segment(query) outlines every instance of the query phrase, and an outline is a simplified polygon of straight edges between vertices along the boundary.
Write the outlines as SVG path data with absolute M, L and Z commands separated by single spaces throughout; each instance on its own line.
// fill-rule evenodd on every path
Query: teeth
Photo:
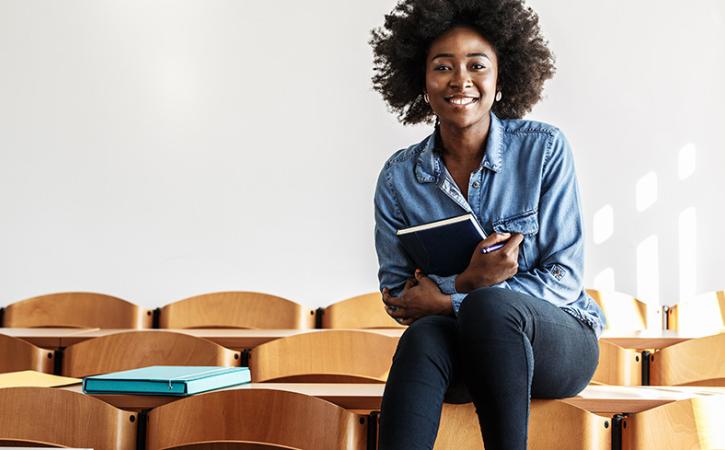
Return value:
M 474 98 L 466 97 L 462 98 L 458 97 L 459 98 L 453 98 L 449 99 L 449 102 L 458 105 L 466 105 L 474 102 L 475 100 Z

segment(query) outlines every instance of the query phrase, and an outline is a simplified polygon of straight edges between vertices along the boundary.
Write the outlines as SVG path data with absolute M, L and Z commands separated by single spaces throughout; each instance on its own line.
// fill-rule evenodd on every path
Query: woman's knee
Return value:
M 519 296 L 512 294 L 510 290 L 499 288 L 483 288 L 471 292 L 464 300 L 459 310 L 458 317 L 458 323 L 460 331 L 465 336 L 471 333 L 480 334 L 480 333 L 495 334 L 509 330 L 520 331 L 523 327 L 524 318 L 522 312 L 522 306 Z
M 503 320 L 516 319 L 520 314 L 520 306 L 515 296 L 510 295 L 511 291 L 501 288 L 481 288 L 472 292 L 464 299 L 458 314 L 458 322 L 474 322 L 478 324 L 492 322 L 499 323 Z
M 449 356 L 452 348 L 455 344 L 456 334 L 456 324 L 455 320 L 449 317 L 441 316 L 426 316 L 416 321 L 408 327 L 400 338 L 394 359 L 398 359 L 402 356 L 434 357 Z

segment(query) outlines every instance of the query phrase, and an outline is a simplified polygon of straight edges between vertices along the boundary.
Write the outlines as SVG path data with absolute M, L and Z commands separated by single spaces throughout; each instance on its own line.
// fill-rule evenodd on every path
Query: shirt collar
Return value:
M 420 183 L 438 182 L 442 174 L 442 161 L 440 155 L 436 150 L 437 135 L 438 131 L 436 130 L 423 141 L 423 149 L 419 155 L 416 164 L 415 171 L 417 179 Z M 482 167 L 499 173 L 503 168 L 503 144 L 504 132 L 502 123 L 492 111 L 490 114 L 490 125 L 484 155 L 481 164 Z

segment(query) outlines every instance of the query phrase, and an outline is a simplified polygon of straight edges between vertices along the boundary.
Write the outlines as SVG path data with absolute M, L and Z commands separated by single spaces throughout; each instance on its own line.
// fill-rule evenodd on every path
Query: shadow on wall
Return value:
M 635 244 L 634 272 L 635 290 L 630 286 L 618 286 L 616 266 L 623 270 L 631 269 L 621 259 L 612 261 L 612 265 L 594 270 L 591 285 L 597 290 L 618 290 L 631 293 L 650 304 L 671 304 L 685 298 L 691 297 L 697 293 L 698 220 L 696 187 L 697 148 L 694 143 L 688 143 L 678 150 L 677 157 L 677 181 L 672 182 L 672 188 L 683 193 L 679 199 L 664 198 L 660 191 L 657 171 L 651 171 L 641 176 L 634 185 L 635 217 L 631 217 L 629 212 L 623 212 L 619 223 L 615 222 L 616 210 L 610 202 L 597 209 L 592 216 L 592 227 L 591 240 L 596 248 L 606 249 L 615 239 L 615 231 L 627 236 L 629 241 Z M 641 217 L 652 214 L 657 203 L 663 204 L 665 220 L 651 233 L 635 227 Z M 672 254 L 674 250 L 676 258 L 662 259 L 662 253 Z M 670 270 L 663 280 L 663 266 Z M 668 275 L 674 271 L 676 276 L 672 278 Z M 661 247 L 667 247 L 666 252 L 661 252 Z M 666 293 L 661 292 L 661 287 L 667 289 Z M 679 284 L 679 290 L 672 289 Z

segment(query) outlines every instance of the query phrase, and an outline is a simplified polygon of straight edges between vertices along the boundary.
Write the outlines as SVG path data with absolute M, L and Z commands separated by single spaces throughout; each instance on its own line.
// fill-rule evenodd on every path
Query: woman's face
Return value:
M 495 52 L 491 44 L 473 29 L 460 26 L 449 30 L 434 41 L 429 50 L 426 65 L 426 89 L 431 107 L 443 125 L 461 129 L 471 127 L 472 125 L 485 123 L 495 98 L 498 66 Z

